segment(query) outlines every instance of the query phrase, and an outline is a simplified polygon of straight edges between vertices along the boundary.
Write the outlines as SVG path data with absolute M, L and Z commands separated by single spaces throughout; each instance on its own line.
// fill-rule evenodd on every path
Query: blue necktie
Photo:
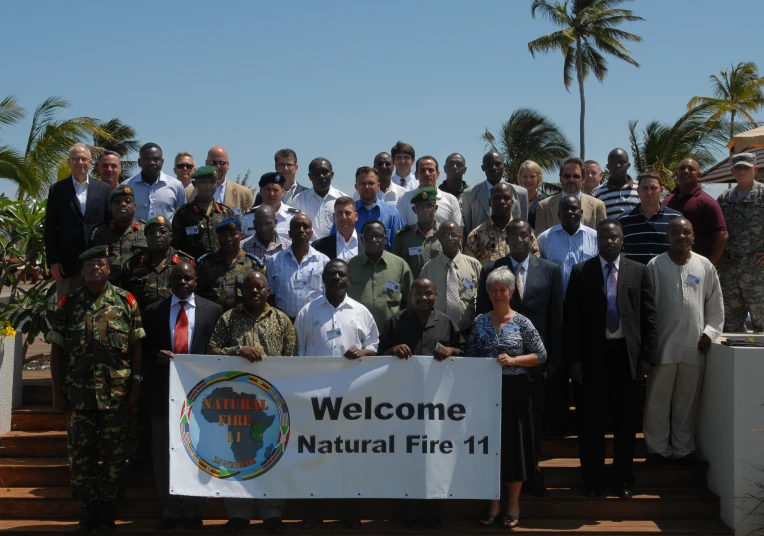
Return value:
M 606 326 L 607 330 L 611 333 L 615 333 L 618 329 L 620 320 L 617 302 L 617 282 L 615 272 L 615 267 L 614 263 L 610 262 L 605 266 L 608 268 L 607 283 L 607 303 Z

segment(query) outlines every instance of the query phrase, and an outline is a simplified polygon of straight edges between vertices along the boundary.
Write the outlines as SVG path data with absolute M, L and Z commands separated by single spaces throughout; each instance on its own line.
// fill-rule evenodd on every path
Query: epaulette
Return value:
M 67 296 L 66 294 L 62 296 L 58 303 L 58 306 L 59 308 L 63 308 L 66 303 L 68 299 L 68 294 Z
M 400 234 L 413 228 L 415 227 L 412 225 L 405 225 L 396 231 L 396 236 Z
M 133 225 L 134 230 L 141 230 L 141 225 L 142 223 L 145 227 L 145 222 L 143 222 L 140 220 L 134 220 Z
M 194 213 L 198 213 L 197 214 L 201 212 L 201 210 L 198 205 L 199 204 L 194 204 L 192 209 Z
M 296 214 L 302 214 L 302 211 L 293 207 L 291 207 L 286 210 L 287 213 Z
M 253 254 L 248 252 L 245 252 L 245 256 L 246 256 L 253 259 L 260 267 L 264 267 L 265 266 L 263 262 L 260 258 Z
M 109 227 L 109 231 L 113 232 L 116 231 L 116 225 L 114 223 L 110 223 Z
M 213 254 L 211 253 L 213 252 L 208 252 L 198 258 L 197 261 L 200 264 L 208 257 Z
M 127 292 L 126 300 L 127 300 L 131 307 L 135 307 L 137 305 L 137 301 L 135 297 L 129 292 Z
M 172 256 L 171 261 L 173 264 L 177 264 L 180 262 L 180 258 L 183 257 L 193 266 L 195 265 L 195 261 L 192 256 L 180 250 L 176 250 L 176 253 Z

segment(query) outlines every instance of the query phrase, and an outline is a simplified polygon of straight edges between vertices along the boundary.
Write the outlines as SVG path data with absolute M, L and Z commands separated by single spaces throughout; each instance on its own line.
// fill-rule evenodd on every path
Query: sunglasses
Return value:
M 222 166 L 228 164 L 228 161 L 224 160 L 212 160 L 214 161 L 210 161 L 210 164 L 214 166 Z
M 192 164 L 176 164 L 175 168 L 176 167 L 178 169 L 191 169 L 195 166 Z
M 583 177 L 579 174 L 571 174 L 567 173 L 562 175 L 565 179 L 569 179 L 572 178 L 578 180 L 576 179 L 580 179 Z

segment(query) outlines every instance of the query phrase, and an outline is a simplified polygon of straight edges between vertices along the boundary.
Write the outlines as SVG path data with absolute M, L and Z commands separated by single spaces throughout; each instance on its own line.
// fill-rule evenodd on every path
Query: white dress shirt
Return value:
M 379 343 L 379 334 L 373 317 L 368 309 L 360 303 L 347 296 L 336 309 L 328 301 L 325 295 L 322 296 L 303 307 L 298 314 L 295 323 L 295 329 L 299 356 L 342 357 L 350 347 L 377 351 Z
M 438 206 L 435 216 L 435 221 L 441 225 L 444 221 L 451 220 L 463 227 L 463 220 L 461 207 L 456 197 L 449 193 L 438 190 L 436 201 Z M 398 200 L 397 207 L 405 225 L 415 225 L 417 222 L 417 216 L 413 210 L 413 206 L 411 199 L 413 195 L 413 191 L 408 191 Z
M 313 236 L 312 241 L 328 236 L 333 224 L 333 215 L 334 205 L 337 198 L 348 195 L 331 186 L 324 198 L 317 194 L 314 188 L 302 192 L 296 195 L 292 201 L 292 206 L 300 210 L 304 213 L 311 219 L 313 230 Z
M 404 187 L 408 191 L 412 191 L 419 188 L 419 182 L 416 178 L 414 174 L 410 172 L 406 177 L 402 178 L 396 173 L 392 174 L 391 181 L 395 184 Z
M 266 273 L 271 291 L 275 296 L 275 306 L 291 318 L 295 318 L 298 312 L 307 304 L 321 296 L 324 290 L 322 276 L 325 265 L 329 262 L 328 257 L 310 246 L 307 254 L 299 264 L 291 246 L 290 247 L 266 259 Z
M 191 348 L 191 344 L 193 340 L 193 336 L 195 324 L 195 311 L 196 307 L 194 294 L 193 293 L 185 299 L 186 303 L 184 306 L 188 322 L 188 341 L 189 353 Z M 174 343 L 175 328 L 180 309 L 179 298 L 173 294 L 171 298 L 170 316 L 169 320 L 170 330 L 170 340 L 173 347 L 173 352 L 175 352 Z
M 619 310 L 619 320 L 618 329 L 612 333 L 606 327 L 605 334 L 606 339 L 621 339 L 625 337 L 620 319 L 620 307 Z M 607 266 L 608 262 L 600 255 L 599 257 L 601 264 L 606 293 L 607 292 L 608 278 L 608 270 Z M 614 271 L 616 280 L 616 288 L 618 283 L 620 264 L 620 255 L 613 262 L 615 269 Z
M 341 259 L 347 262 L 352 258 L 358 255 L 359 251 L 359 244 L 356 230 L 354 229 L 350 239 L 347 243 L 339 231 L 336 234 L 336 256 Z
M 83 183 L 78 182 L 72 174 L 72 180 L 77 198 L 80 206 L 80 211 L 84 217 L 86 210 L 87 197 L 89 185 L 89 175 Z
M 213 197 L 216 202 L 221 204 L 225 204 L 226 186 L 228 180 L 224 180 L 221 185 L 219 185 L 216 189 Z M 228 207 L 233 210 L 235 207 Z

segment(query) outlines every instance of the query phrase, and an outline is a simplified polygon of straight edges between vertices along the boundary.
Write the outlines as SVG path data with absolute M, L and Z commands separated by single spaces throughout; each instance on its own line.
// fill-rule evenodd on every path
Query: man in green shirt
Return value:
M 419 277 L 422 268 L 430 260 L 438 256 L 442 249 L 437 235 L 438 225 L 435 219 L 435 214 L 438 208 L 436 200 L 437 190 L 431 187 L 416 189 L 411 198 L 411 202 L 418 221 L 415 225 L 407 225 L 398 230 L 393 241 L 392 253 L 404 259 L 410 267 L 415 278 Z

